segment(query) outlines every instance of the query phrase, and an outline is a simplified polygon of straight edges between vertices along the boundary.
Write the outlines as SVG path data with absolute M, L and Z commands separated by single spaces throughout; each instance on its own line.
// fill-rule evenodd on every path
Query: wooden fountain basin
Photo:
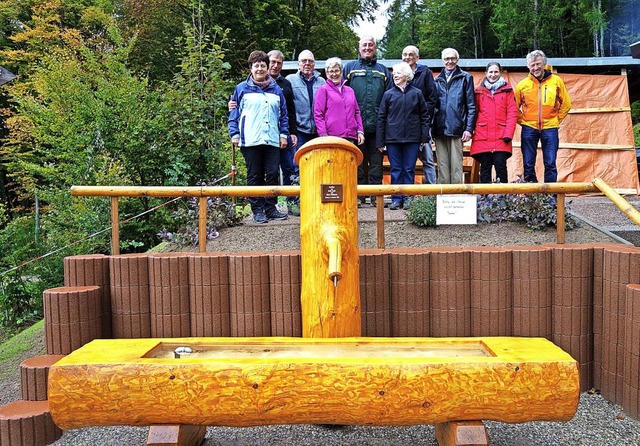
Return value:
M 496 420 L 506 422 L 523 422 L 536 420 L 565 421 L 573 417 L 578 405 L 580 387 L 577 361 L 545 338 L 497 338 L 206 338 L 94 340 L 54 364 L 49 371 L 49 406 L 54 422 L 63 429 L 100 425 L 145 425 L 168 424 L 246 426 L 282 424 L 412 425 L 471 420 Z M 192 353 L 176 358 L 173 351 L 182 346 L 191 348 Z

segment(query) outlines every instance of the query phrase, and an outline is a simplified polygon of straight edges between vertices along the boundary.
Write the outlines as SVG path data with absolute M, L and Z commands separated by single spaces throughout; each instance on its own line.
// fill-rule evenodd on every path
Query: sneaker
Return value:
M 266 218 L 268 221 L 275 220 L 284 220 L 288 219 L 288 215 L 280 212 L 275 209 L 271 210 L 266 213 Z
M 300 216 L 300 209 L 298 204 L 293 202 L 289 203 L 287 203 L 288 213 L 289 215 L 296 216 Z
M 268 221 L 268 219 L 266 215 L 262 212 L 258 212 L 254 214 L 253 219 L 254 222 L 257 223 L 261 224 L 269 222 Z
M 397 210 L 402 208 L 402 202 L 400 201 L 393 201 L 389 207 L 390 210 Z

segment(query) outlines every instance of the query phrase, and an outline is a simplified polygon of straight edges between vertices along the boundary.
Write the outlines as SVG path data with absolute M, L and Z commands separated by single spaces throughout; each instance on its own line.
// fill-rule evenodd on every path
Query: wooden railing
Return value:
M 518 183 L 496 184 L 426 184 L 404 185 L 357 185 L 358 195 L 379 196 L 396 194 L 407 195 L 472 194 L 527 194 L 548 193 L 557 194 L 557 242 L 563 245 L 565 238 L 565 195 L 602 192 L 635 223 L 640 226 L 640 213 L 619 194 L 599 178 L 589 183 Z M 143 186 L 71 186 L 71 196 L 103 196 L 111 198 L 111 212 L 112 234 L 111 250 L 113 255 L 119 254 L 119 219 L 118 206 L 120 197 L 195 197 L 199 199 L 199 252 L 206 252 L 207 197 L 300 196 L 300 186 L 189 186 L 185 187 Z M 381 249 L 385 248 L 384 231 L 384 203 L 381 199 L 377 201 L 377 246 Z

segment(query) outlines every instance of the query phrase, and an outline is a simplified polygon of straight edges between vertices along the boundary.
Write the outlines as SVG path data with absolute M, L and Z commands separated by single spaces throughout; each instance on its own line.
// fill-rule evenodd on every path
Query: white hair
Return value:
M 460 59 L 459 54 L 457 50 L 453 48 L 445 48 L 441 53 L 441 58 L 444 59 L 446 53 L 448 53 L 453 52 L 456 58 L 456 59 Z
M 539 50 L 534 50 L 527 54 L 526 59 L 527 65 L 528 67 L 529 63 L 541 57 L 543 61 L 543 65 L 547 66 L 547 57 L 543 51 Z
M 405 74 L 407 77 L 407 81 L 411 81 L 413 79 L 414 75 L 413 71 L 409 65 L 405 62 L 401 62 L 393 66 L 393 72 L 395 73 L 397 72 L 401 74 Z

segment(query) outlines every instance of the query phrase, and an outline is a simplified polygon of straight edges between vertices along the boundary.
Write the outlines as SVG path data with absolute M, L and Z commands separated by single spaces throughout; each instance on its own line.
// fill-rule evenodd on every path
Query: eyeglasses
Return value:
M 444 60 L 442 61 L 449 62 L 454 62 L 458 60 L 458 58 L 454 57 L 447 57 L 442 59 Z
M 283 62 L 281 61 L 274 60 L 270 60 L 270 64 L 273 65 L 283 65 Z
M 307 59 L 303 59 L 299 61 L 302 64 L 314 64 L 315 62 L 315 60 Z
M 417 56 L 413 53 L 402 53 L 402 57 L 404 58 L 405 57 L 415 57 Z

